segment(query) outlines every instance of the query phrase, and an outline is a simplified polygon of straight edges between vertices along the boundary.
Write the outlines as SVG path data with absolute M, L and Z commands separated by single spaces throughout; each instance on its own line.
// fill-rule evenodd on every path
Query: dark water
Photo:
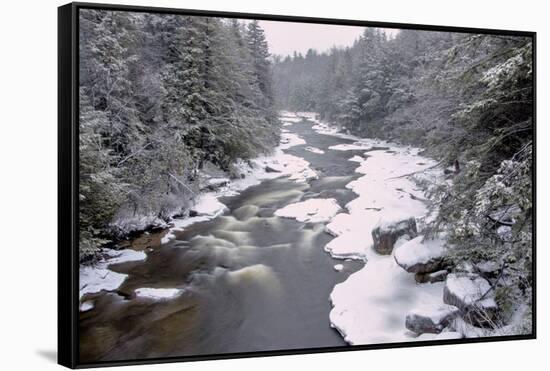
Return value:
M 244 191 L 238 196 L 220 199 L 230 209 L 222 216 L 210 221 L 194 224 L 178 234 L 176 240 L 161 246 L 157 244 L 162 234 L 143 236 L 130 242 L 132 248 L 147 248 L 147 260 L 110 266 L 115 271 L 130 275 L 116 293 L 102 293 L 90 296 L 95 302 L 95 308 L 80 315 L 80 353 L 82 362 L 176 356 L 322 347 L 345 346 L 344 341 L 329 324 L 329 295 L 335 285 L 363 266 L 360 262 L 333 260 L 322 248 L 333 238 L 325 232 L 323 223 L 308 224 L 274 216 L 275 210 L 291 203 L 311 198 L 336 198 L 342 207 L 356 196 L 344 186 L 358 176 L 353 173 L 358 164 L 347 161 L 355 152 L 328 150 L 329 146 L 350 141 L 316 133 L 309 122 L 295 124 L 286 128 L 304 138 L 308 144 L 290 148 L 286 152 L 306 159 L 321 178 L 302 184 L 282 178 L 265 181 Z M 133 290 L 145 287 L 185 289 L 184 294 L 174 299 L 157 301 L 134 297 Z M 307 145 L 324 150 L 326 154 L 317 154 L 304 150 Z M 344 271 L 336 272 L 332 267 L 341 262 L 344 266 Z

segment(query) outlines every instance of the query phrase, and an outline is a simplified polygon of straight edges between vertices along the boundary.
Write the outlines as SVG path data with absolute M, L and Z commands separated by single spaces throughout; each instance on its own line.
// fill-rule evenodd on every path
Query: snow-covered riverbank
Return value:
M 346 211 L 338 214 L 326 225 L 326 230 L 336 237 L 324 247 L 333 257 L 341 259 L 360 259 L 366 262 L 365 267 L 353 274 L 344 282 L 336 285 L 330 297 L 333 307 L 330 316 L 331 326 L 335 327 L 349 344 L 368 344 L 462 337 L 458 333 L 426 334 L 419 336 L 405 328 L 405 321 L 410 312 L 437 313 L 443 302 L 444 282 L 418 284 L 413 274 L 409 273 L 397 263 L 394 254 L 407 238 L 398 239 L 390 255 L 379 254 L 373 248 L 374 242 L 372 232 L 375 228 L 387 228 L 398 222 L 412 218 L 418 225 L 420 235 L 424 219 L 430 216 L 423 194 L 409 174 L 419 174 L 433 182 L 441 181 L 441 170 L 434 169 L 435 161 L 421 156 L 418 149 L 378 140 L 364 139 L 341 133 L 335 128 L 318 122 L 314 127 L 321 134 L 337 136 L 356 141 L 352 144 L 332 145 L 331 150 L 344 151 L 351 150 L 364 152 L 362 156 L 356 155 L 349 160 L 359 164 L 356 172 L 364 175 L 346 185 L 359 197 L 346 204 Z M 439 244 L 421 243 L 422 237 L 416 237 L 422 251 L 418 256 L 402 253 L 409 260 L 425 259 L 431 252 L 441 248 Z

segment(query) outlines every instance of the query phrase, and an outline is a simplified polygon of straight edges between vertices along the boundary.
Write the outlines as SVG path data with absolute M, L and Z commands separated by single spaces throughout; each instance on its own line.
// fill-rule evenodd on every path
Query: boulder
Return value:
M 495 319 L 498 312 L 498 306 L 495 300 L 494 290 L 492 290 L 489 281 L 477 274 L 471 273 L 452 273 L 447 275 L 444 291 L 443 300 L 446 304 L 453 305 L 457 307 L 461 310 L 463 318 L 472 325 L 484 327 L 492 324 Z
M 475 264 L 473 267 L 474 272 L 477 273 L 486 278 L 495 278 L 499 275 L 501 267 L 497 262 L 489 261 L 485 261 Z
M 424 236 L 418 236 L 406 242 L 397 248 L 394 253 L 394 259 L 396 260 L 397 264 L 410 273 L 429 273 L 441 270 L 444 256 L 444 241 L 440 239 L 425 239 Z
M 374 242 L 373 247 L 376 252 L 383 255 L 390 255 L 397 240 L 402 237 L 405 237 L 409 239 L 417 236 L 416 220 L 412 217 L 389 224 L 380 225 L 372 230 L 372 237 Z
M 416 309 L 407 314 L 405 325 L 407 329 L 417 334 L 428 333 L 440 333 L 444 328 L 448 326 L 453 319 L 461 312 L 457 307 L 449 305 L 441 305 L 433 308 L 428 308 Z

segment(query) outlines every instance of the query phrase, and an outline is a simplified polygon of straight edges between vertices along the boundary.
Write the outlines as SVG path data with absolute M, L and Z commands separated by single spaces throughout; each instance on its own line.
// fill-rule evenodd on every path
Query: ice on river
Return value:
M 136 297 L 139 297 L 156 300 L 163 300 L 172 299 L 178 297 L 184 290 L 173 288 L 140 288 L 135 290 Z
M 296 134 L 288 132 L 283 132 L 281 135 L 280 145 L 279 148 L 284 149 L 288 149 L 292 147 L 304 144 L 307 142 Z
M 313 153 L 320 154 L 324 154 L 325 152 L 325 151 L 315 147 L 314 147 L 309 146 L 305 148 L 305 150 Z
M 136 251 L 128 249 L 120 250 L 104 249 L 105 256 L 100 262 L 95 265 L 81 265 L 79 271 L 79 295 L 81 299 L 86 294 L 96 293 L 103 290 L 108 291 L 116 290 L 126 279 L 127 275 L 111 271 L 107 268 L 111 265 L 134 261 L 142 261 L 146 259 L 146 254 L 141 251 Z
M 308 199 L 308 200 L 288 205 L 276 211 L 275 215 L 282 217 L 293 218 L 301 222 L 312 223 L 325 222 L 330 220 L 335 215 L 336 215 L 341 208 L 340 207 L 335 199 Z

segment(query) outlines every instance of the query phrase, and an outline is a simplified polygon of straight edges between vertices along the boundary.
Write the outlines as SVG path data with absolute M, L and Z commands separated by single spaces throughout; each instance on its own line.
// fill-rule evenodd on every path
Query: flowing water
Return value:
M 348 160 L 358 152 L 329 150 L 329 146 L 352 141 L 318 133 L 311 128 L 311 122 L 301 122 L 288 127 L 289 131 L 302 137 L 308 144 L 292 147 L 284 152 L 304 158 L 319 175 L 319 179 L 302 184 L 283 178 L 268 180 L 247 189 L 237 196 L 219 199 L 229 208 L 223 215 L 210 221 L 194 224 L 176 233 L 176 239 L 161 246 L 159 241 L 164 232 L 141 236 L 127 243 L 130 248 L 146 250 L 147 260 L 140 262 L 130 262 L 110 266 L 111 270 L 130 275 L 116 292 L 90 295 L 95 304 L 92 310 L 80 313 L 79 333 L 81 362 L 246 352 L 273 350 L 347 346 L 339 334 L 330 327 L 329 314 L 331 307 L 329 296 L 334 286 L 362 267 L 362 262 L 333 260 L 322 248 L 333 238 L 325 232 L 323 223 L 308 224 L 274 216 L 274 212 L 288 204 L 312 198 L 335 198 L 342 207 L 356 196 L 344 186 L 359 176 L 354 173 L 357 164 Z M 184 290 L 182 295 L 168 300 L 154 300 L 135 297 L 134 290 L 144 288 L 178 288 Z M 308 145 L 324 150 L 324 154 L 306 151 Z M 344 264 L 342 272 L 334 271 L 334 264 Z

